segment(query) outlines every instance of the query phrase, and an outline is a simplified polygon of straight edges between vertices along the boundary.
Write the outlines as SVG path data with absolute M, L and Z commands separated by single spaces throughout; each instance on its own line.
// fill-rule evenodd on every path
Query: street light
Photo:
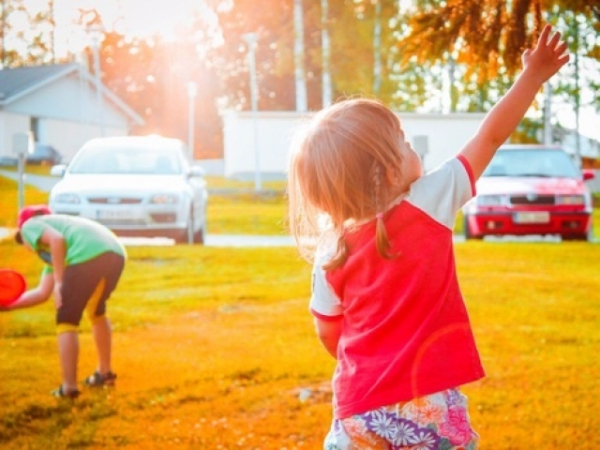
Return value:
M 195 99 L 197 95 L 197 86 L 195 82 L 189 82 L 187 87 L 188 99 L 188 147 L 192 161 L 194 158 L 194 141 L 195 103 Z
M 103 96 L 102 98 L 101 83 L 100 62 L 99 51 L 101 42 L 104 40 L 104 27 L 100 24 L 96 23 L 90 25 L 85 29 L 90 38 L 90 45 L 92 50 L 93 56 L 94 70 L 96 89 L 97 103 L 99 111 L 100 129 L 100 133 L 102 137 L 105 135 L 104 125 Z
M 250 71 L 250 84 L 251 104 L 254 141 L 255 167 L 255 190 L 258 191 L 262 190 L 261 184 L 260 163 L 258 139 L 257 104 L 257 92 L 258 92 L 256 75 L 255 50 L 257 39 L 256 33 L 247 33 L 242 36 L 248 47 L 248 56 Z

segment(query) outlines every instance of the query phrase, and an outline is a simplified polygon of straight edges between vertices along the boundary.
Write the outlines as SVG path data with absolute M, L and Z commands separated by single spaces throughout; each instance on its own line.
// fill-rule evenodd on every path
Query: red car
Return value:
M 463 207 L 463 231 L 466 239 L 481 239 L 486 236 L 519 235 L 560 235 L 563 240 L 592 240 L 592 199 L 584 181 L 594 178 L 594 172 L 590 170 L 580 171 L 566 152 L 559 147 L 532 145 L 507 145 L 501 147 L 477 183 L 477 195 Z

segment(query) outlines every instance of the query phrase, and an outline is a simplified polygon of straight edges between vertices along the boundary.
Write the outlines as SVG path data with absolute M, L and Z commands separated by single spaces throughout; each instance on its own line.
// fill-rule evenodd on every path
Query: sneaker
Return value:
M 94 387 L 109 386 L 114 386 L 117 375 L 111 372 L 104 374 L 100 374 L 97 370 L 92 375 L 85 379 L 84 382 L 86 385 Z
M 80 395 L 80 391 L 76 389 L 68 391 L 69 392 L 64 391 L 62 384 L 61 386 L 51 392 L 51 395 L 57 398 L 75 399 Z

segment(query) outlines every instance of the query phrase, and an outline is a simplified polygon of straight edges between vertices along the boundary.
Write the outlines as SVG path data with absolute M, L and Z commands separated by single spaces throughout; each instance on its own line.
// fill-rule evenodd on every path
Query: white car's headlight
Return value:
M 157 194 L 150 197 L 150 203 L 155 204 L 177 204 L 179 201 L 179 196 L 172 194 Z
M 587 202 L 585 202 L 585 197 L 582 195 L 559 195 L 557 196 L 556 197 L 556 203 L 559 205 L 583 205 Z
M 498 195 L 480 195 L 476 197 L 476 199 L 477 205 L 482 206 L 500 206 L 504 204 L 505 204 L 503 197 L 504 196 Z
M 57 195 L 56 194 L 55 201 L 56 203 L 65 204 L 78 204 L 82 203 L 80 198 L 77 194 L 71 193 L 62 193 Z

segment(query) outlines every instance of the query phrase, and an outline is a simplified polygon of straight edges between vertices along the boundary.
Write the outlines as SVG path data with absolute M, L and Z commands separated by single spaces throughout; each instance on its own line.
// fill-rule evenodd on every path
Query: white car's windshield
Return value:
M 564 152 L 559 150 L 545 149 L 524 149 L 520 150 L 499 150 L 496 154 L 487 168 L 482 175 L 484 177 L 542 177 L 565 178 L 581 178 L 580 172 L 568 155 Z
M 69 167 L 69 172 L 74 174 L 178 174 L 182 172 L 181 162 L 174 151 L 161 150 L 133 149 L 121 149 L 89 148 L 82 151 Z

